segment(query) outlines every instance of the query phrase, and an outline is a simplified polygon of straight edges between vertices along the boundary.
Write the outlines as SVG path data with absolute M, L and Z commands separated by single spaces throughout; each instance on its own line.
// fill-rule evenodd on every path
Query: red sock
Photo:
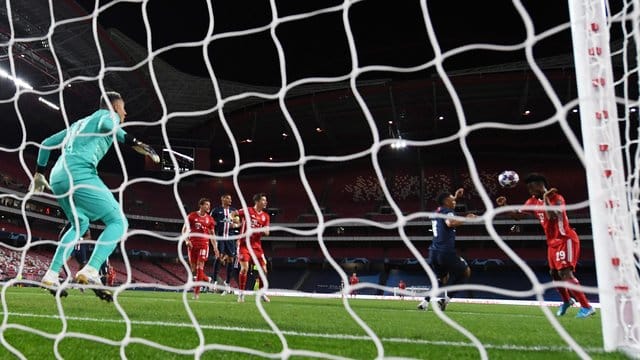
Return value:
M 247 279 L 247 274 L 245 273 L 240 272 L 238 277 L 239 283 L 239 289 L 241 290 L 245 290 Z
M 200 291 L 199 286 L 195 286 L 193 290 L 195 295 L 199 295 Z M 193 278 L 193 282 L 198 281 L 197 279 L 197 275 L 194 275 Z
M 558 291 L 563 302 L 567 302 L 570 301 L 570 296 L 569 291 L 567 288 L 561 287 L 559 287 L 555 289 Z
M 572 288 L 571 292 L 576 299 L 580 303 L 581 307 L 586 308 L 590 308 L 591 306 L 586 296 L 585 295 L 582 291 L 574 290 Z M 568 282 L 576 285 L 580 285 L 580 284 L 577 278 L 573 277 L 567 280 Z
M 199 296 L 200 292 L 200 286 L 195 286 L 194 291 L 195 296 Z M 198 281 L 199 275 L 195 275 L 197 276 L 194 276 L 194 281 Z
M 200 281 L 206 281 L 208 280 L 206 275 L 205 274 L 203 269 L 198 269 L 197 272 L 197 280 Z

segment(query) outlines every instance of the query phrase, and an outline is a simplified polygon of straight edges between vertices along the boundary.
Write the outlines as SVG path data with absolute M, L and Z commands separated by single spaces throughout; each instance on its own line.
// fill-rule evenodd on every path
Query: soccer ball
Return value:
M 504 188 L 511 188 L 516 186 L 519 180 L 519 176 L 515 171 L 507 170 L 499 174 L 498 179 L 499 184 Z

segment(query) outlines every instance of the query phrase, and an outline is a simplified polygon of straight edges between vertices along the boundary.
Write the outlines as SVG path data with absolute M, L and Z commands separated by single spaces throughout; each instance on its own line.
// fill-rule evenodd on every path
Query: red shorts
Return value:
M 250 251 L 247 247 L 241 246 L 240 248 L 239 246 L 238 258 L 240 262 L 248 262 L 252 260 L 251 256 Z M 253 250 L 261 266 L 263 267 L 266 265 L 266 261 L 262 248 L 253 248 Z
M 207 262 L 209 255 L 209 243 L 203 244 L 199 244 L 193 243 L 192 247 L 188 249 L 188 253 L 189 261 L 192 265 L 198 262 Z
M 548 243 L 548 260 L 550 269 L 557 270 L 568 268 L 575 270 L 579 256 L 580 248 L 580 241 L 576 238 L 565 238 L 561 239 L 556 239 Z

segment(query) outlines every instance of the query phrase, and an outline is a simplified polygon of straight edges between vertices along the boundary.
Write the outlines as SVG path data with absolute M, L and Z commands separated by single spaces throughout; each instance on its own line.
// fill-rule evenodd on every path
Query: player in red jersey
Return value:
M 398 284 L 399 291 L 400 289 L 399 295 L 401 299 L 404 299 L 404 295 L 403 291 L 405 291 L 406 287 L 406 283 L 401 279 Z
M 187 223 L 183 226 L 182 234 L 189 232 L 189 236 L 185 242 L 188 249 L 188 254 L 190 266 L 195 281 L 210 281 L 204 272 L 204 266 L 209 256 L 209 241 L 213 247 L 215 258 L 219 256 L 217 244 L 214 234 L 215 221 L 209 214 L 211 203 L 208 198 L 201 198 L 198 203 L 199 210 L 190 213 L 187 218 Z M 196 286 L 194 290 L 194 299 L 198 299 L 200 292 L 200 286 Z
M 107 275 L 107 285 L 111 287 L 114 286 L 116 277 L 116 273 L 114 267 L 110 265 L 108 266 Z
M 525 202 L 524 206 L 537 206 L 532 210 L 524 210 L 512 213 L 513 218 L 518 218 L 527 213 L 534 215 L 538 218 L 547 238 L 548 251 L 547 256 L 552 279 L 556 281 L 565 281 L 579 286 L 579 282 L 574 274 L 580 251 L 580 240 L 574 229 L 570 226 L 565 207 L 565 200 L 555 187 L 548 189 L 547 179 L 542 175 L 534 173 L 527 176 L 525 180 L 531 197 Z M 557 316 L 563 316 L 573 303 L 570 294 L 579 301 L 581 308 L 576 317 L 585 318 L 595 314 L 595 309 L 591 306 L 583 291 L 569 290 L 563 286 L 557 288 L 563 302 L 557 312 Z M 497 206 L 503 206 L 507 204 L 507 200 L 503 195 L 496 199 Z M 548 206 L 555 206 L 558 208 L 552 209 Z
M 250 227 L 256 231 L 249 237 L 250 249 L 247 245 L 246 237 L 238 239 L 238 260 L 240 264 L 240 269 L 238 278 L 239 282 L 239 292 L 238 302 L 244 302 L 244 291 L 246 287 L 247 277 L 249 269 L 249 262 L 252 260 L 251 255 L 251 251 L 253 251 L 266 277 L 267 272 L 266 261 L 261 244 L 261 237 L 269 235 L 270 215 L 266 212 L 267 200 L 266 194 L 260 193 L 253 196 L 254 206 L 250 208 L 237 210 L 232 215 L 239 221 L 243 221 L 242 226 L 241 233 L 247 233 L 246 214 L 251 219 Z M 263 294 L 262 300 L 266 302 L 270 301 L 268 297 Z M 263 287 L 264 281 L 259 281 L 259 288 Z
M 354 271 L 349 279 L 349 282 L 351 286 L 353 286 L 359 283 L 359 279 Z M 357 290 L 351 290 L 350 294 L 353 298 L 354 297 L 357 295 Z

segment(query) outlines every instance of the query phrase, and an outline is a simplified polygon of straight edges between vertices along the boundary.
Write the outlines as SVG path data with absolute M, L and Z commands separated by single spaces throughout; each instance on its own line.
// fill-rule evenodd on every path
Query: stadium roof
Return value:
M 38 141 L 65 126 L 62 114 L 38 103 L 39 96 L 58 104 L 62 95 L 69 121 L 88 114 L 96 107 L 99 94 L 98 78 L 106 67 L 103 86 L 122 92 L 127 102 L 128 120 L 156 125 L 135 127 L 130 130 L 153 143 L 162 144 L 162 128 L 156 123 L 169 113 L 166 131 L 172 145 L 207 147 L 217 156 L 227 158 L 232 155 L 229 138 L 220 121 L 212 78 L 207 76 L 202 47 L 171 49 L 149 55 L 139 4 L 117 4 L 102 9 L 97 25 L 98 49 L 89 14 L 94 2 L 64 0 L 52 2 L 54 8 L 50 10 L 48 1 L 8 2 L 0 7 L 0 68 L 10 72 L 10 55 L 17 76 L 31 84 L 35 90 L 23 92 L 17 102 L 19 113 L 26 126 L 28 140 Z M 277 56 L 254 59 L 242 52 L 246 44 L 227 45 L 237 37 L 221 36 L 208 47 L 221 95 L 225 99 L 224 113 L 234 137 L 241 147 L 241 156 L 248 160 L 263 160 L 268 156 L 281 160 L 296 159 L 299 155 L 292 129 L 275 96 L 280 90 Z M 547 118 L 555 111 L 520 50 L 496 54 L 476 51 L 447 59 L 444 64 L 463 105 L 467 123 L 494 121 L 513 124 L 527 124 Z M 391 138 L 430 140 L 455 134 L 460 128 L 452 98 L 432 65 L 410 73 L 371 71 L 358 76 L 357 86 L 382 139 Z M 362 109 L 346 77 L 332 82 L 313 82 L 289 88 L 286 94 L 285 106 L 304 141 L 306 154 L 333 155 L 362 150 L 370 146 L 373 134 Z M 425 35 L 407 36 L 420 28 L 403 24 L 414 20 L 407 11 L 417 10 L 418 1 L 392 9 L 375 1 L 363 1 L 350 8 L 353 35 L 364 45 L 358 48 L 361 64 L 387 58 L 391 66 L 422 65 L 430 50 L 416 48 Z M 540 55 L 536 61 L 553 85 L 559 98 L 565 103 L 575 98 L 575 84 L 566 27 L 560 27 L 556 34 L 540 42 Z M 339 69 L 349 63 L 350 55 L 342 49 L 345 59 L 307 59 L 291 50 L 316 39 L 310 32 L 294 37 L 298 29 L 287 29 L 298 21 L 280 23 L 277 29 L 285 51 L 289 84 L 303 73 L 302 66 L 327 62 Z M 176 11 L 194 15 L 194 22 L 202 21 L 203 2 L 193 2 L 195 9 L 151 8 L 156 2 L 150 2 L 149 9 L 154 51 L 166 44 L 157 39 L 182 31 L 170 15 L 180 18 Z M 13 102 L 7 102 L 16 92 L 10 81 L 0 79 L 0 109 L 9 121 L 0 138 L 2 146 L 14 147 L 22 141 L 22 129 Z M 332 26 L 341 25 L 341 10 L 311 18 L 318 30 L 331 37 Z M 534 4 L 530 14 L 544 19 L 543 28 L 550 28 L 567 20 L 566 8 L 560 9 L 558 16 L 545 18 Z M 446 32 L 448 22 L 442 20 L 442 46 L 460 46 L 461 31 Z M 366 21 L 385 12 L 399 36 L 374 28 L 383 24 Z M 246 10 L 249 21 L 247 27 L 260 25 L 265 10 Z M 496 138 L 489 140 L 484 132 L 469 138 L 480 146 L 495 147 Z M 236 30 L 224 17 L 217 17 L 217 35 Z M 214 3 L 215 11 L 237 14 L 237 5 Z M 296 13 L 296 2 L 279 1 L 283 14 Z M 507 42 L 518 44 L 520 30 L 501 34 Z M 477 30 L 481 34 L 498 25 L 474 19 L 472 24 L 485 24 Z M 507 13 L 496 13 L 506 26 L 523 21 L 509 18 Z M 263 94 L 227 101 L 230 97 L 249 92 Z M 255 69 L 256 60 L 265 66 L 263 79 Z M 361 26 L 374 26 L 371 36 L 361 34 Z M 317 67 L 320 74 L 326 76 L 349 73 L 328 74 L 328 68 Z M 259 34 L 270 43 L 270 35 L 267 27 Z M 56 27 L 51 27 L 50 13 L 55 15 Z M 344 41 L 335 40 L 336 48 L 344 47 Z M 224 54 L 232 50 L 238 52 L 238 57 Z M 436 7 L 434 13 L 452 10 Z M 256 81 L 246 78 L 244 72 L 251 74 Z M 551 42 L 565 45 L 545 46 Z M 266 50 L 252 43 L 267 55 Z M 469 11 L 481 11 L 473 6 Z M 470 14 L 460 13 L 462 19 Z

